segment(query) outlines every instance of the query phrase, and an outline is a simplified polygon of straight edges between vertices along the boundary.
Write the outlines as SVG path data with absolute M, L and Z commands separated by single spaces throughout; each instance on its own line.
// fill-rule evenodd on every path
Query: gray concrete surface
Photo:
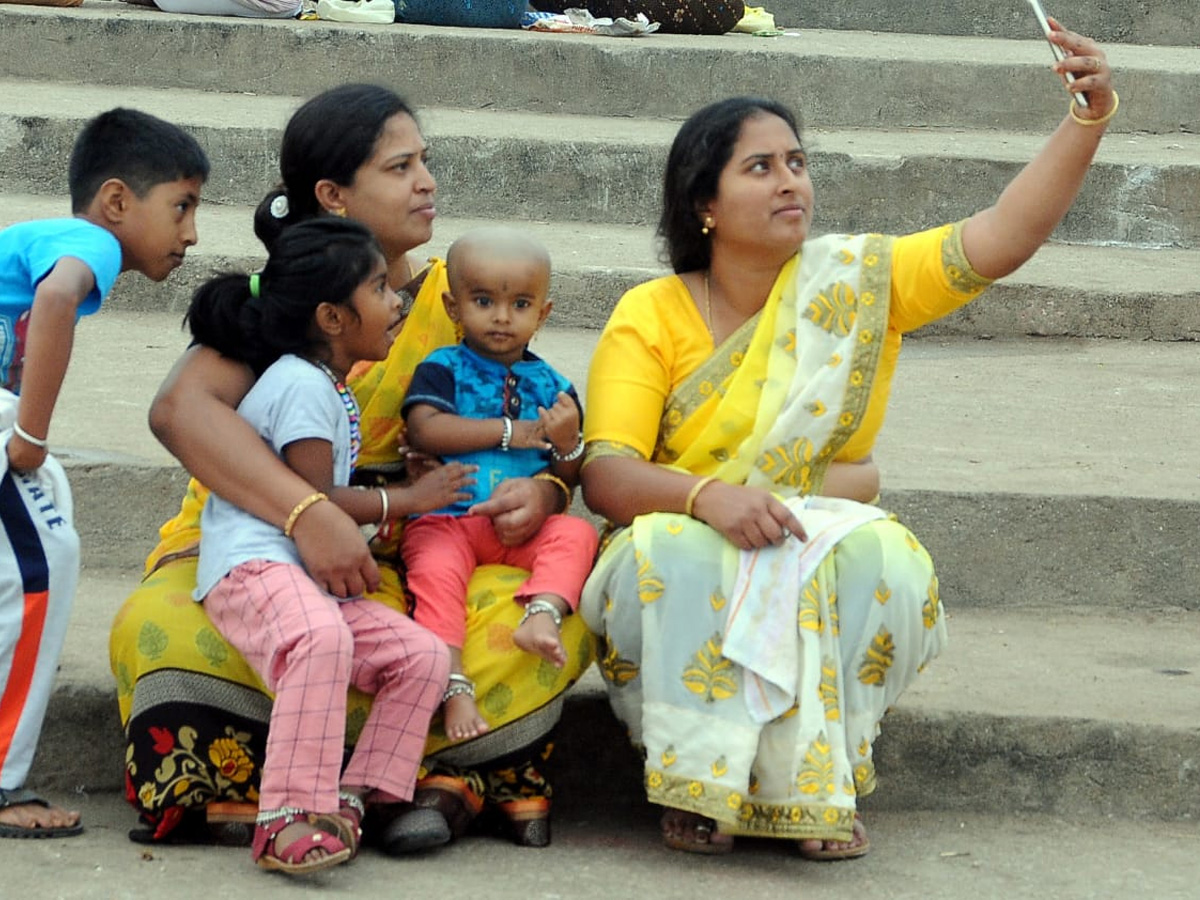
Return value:
M 215 91 L 306 96 L 343 81 L 386 79 L 424 106 L 679 119 L 706 101 L 739 93 L 764 93 L 799 106 L 806 120 L 823 127 L 998 127 L 1042 130 L 1048 115 L 1060 116 L 1065 105 L 1046 69 L 1051 55 L 1031 20 L 1006 36 L 1016 40 L 939 35 L 807 30 L 767 40 L 742 34 L 707 36 L 658 35 L 636 40 L 423 26 L 367 27 L 326 22 L 253 22 L 161 14 L 105 1 L 68 12 L 10 8 L 0 36 L 0 76 L 91 84 L 163 86 Z M 1126 110 L 1115 130 L 1196 131 L 1200 113 L 1187 99 L 1196 95 L 1200 70 L 1188 48 L 1138 46 L 1125 43 L 1107 49 L 1121 71 Z M 68 41 L 79 68 L 67 71 L 55 65 L 56 50 Z M 919 3 L 895 4 L 904 16 Z M 287 79 L 280 78 L 281 60 L 287 60 Z
M 421 119 L 435 150 L 434 172 L 450 190 L 439 201 L 442 211 L 453 216 L 639 225 L 654 220 L 659 206 L 661 169 L 677 124 L 666 120 L 573 116 L 568 127 L 551 115 L 518 111 L 426 109 Z M 824 230 L 903 233 L 962 218 L 992 203 L 1023 163 L 1032 157 L 1063 112 L 1042 118 L 1038 133 L 936 129 L 832 131 L 824 127 L 808 131 L 806 140 L 822 164 L 813 171 Z M 0 192 L 65 194 L 65 160 L 84 119 L 118 103 L 135 105 L 191 128 L 215 164 L 204 194 L 217 203 L 255 204 L 276 179 L 280 128 L 298 101 L 291 97 L 224 95 L 175 89 L 79 86 L 65 92 L 60 85 L 0 81 Z M 1196 175 L 1200 167 L 1200 141 L 1191 135 L 1114 136 L 1102 146 L 1077 202 L 1055 233 L 1057 240 L 1125 246 L 1196 248 L 1200 240 L 1200 199 Z
M 427 855 L 396 860 L 367 851 L 352 864 L 300 881 L 256 870 L 246 849 L 222 847 L 142 847 L 125 840 L 131 816 L 116 794 L 71 797 L 86 817 L 88 829 L 82 837 L 57 841 L 0 843 L 5 897 L 56 900 L 129 900 L 168 895 L 182 900 L 269 895 L 273 897 L 352 897 L 370 900 L 398 897 L 474 897 L 483 900 L 690 900 L 698 896 L 799 896 L 816 900 L 873 895 L 901 900 L 982 900 L 1051 897 L 1061 900 L 1097 900 L 1141 896 L 1173 900 L 1192 900 L 1200 870 L 1197 854 L 1200 838 L 1195 823 L 1158 823 L 1119 819 L 1077 820 L 1003 812 L 989 815 L 866 811 L 873 847 L 868 857 L 849 863 L 814 863 L 800 860 L 787 843 L 743 840 L 729 857 L 698 858 L 669 851 L 659 843 L 652 813 L 643 807 L 600 816 L 585 813 L 555 818 L 555 842 L 545 850 L 516 850 L 498 838 L 472 837 Z
M 1050 243 L 1022 268 L 992 287 L 983 298 L 920 331 L 919 336 L 1000 337 L 1042 336 L 1174 341 L 1200 339 L 1200 280 L 1179 277 L 1181 273 L 1200 270 L 1200 250 L 1160 250 L 1150 253 L 1130 248 Z M 623 292 L 643 281 L 665 274 L 651 227 L 574 222 L 529 221 L 521 224 L 549 247 L 553 264 L 554 323 L 559 326 L 600 329 Z M 183 313 L 195 288 L 215 271 L 252 271 L 263 264 L 264 252 L 252 233 L 252 206 L 205 203 L 198 210 L 199 244 L 190 250 L 184 266 L 164 283 L 154 283 L 132 272 L 121 278 L 105 309 Z M 68 200 L 57 195 L 7 195 L 0 196 L 0 227 L 27 219 L 60 216 L 70 210 Z M 416 255 L 440 255 L 459 234 L 488 220 L 439 216 L 433 241 Z M 817 219 L 821 220 L 826 202 L 818 195 Z M 455 191 L 452 183 L 441 190 L 440 197 Z

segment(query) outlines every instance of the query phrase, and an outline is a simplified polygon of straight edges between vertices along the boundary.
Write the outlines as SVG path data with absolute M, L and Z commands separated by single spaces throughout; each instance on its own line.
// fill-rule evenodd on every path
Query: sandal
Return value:
M 268 814 L 271 818 L 256 825 L 251 857 L 259 867 L 292 875 L 313 873 L 339 865 L 351 859 L 351 851 L 340 838 L 319 826 L 317 821 L 331 817 L 320 817 L 301 812 L 282 811 Z M 276 837 L 290 825 L 301 822 L 312 825 L 316 830 L 301 836 L 282 848 L 276 847 Z M 305 861 L 307 856 L 315 849 L 326 850 L 326 855 Z
M 85 830 L 81 821 L 72 825 L 56 826 L 45 826 L 33 825 L 28 827 L 7 823 L 0 823 L 0 838 L 36 839 L 66 837 L 79 835 Z M 32 805 L 50 809 L 52 804 L 30 790 L 18 789 L 16 790 L 0 790 L 0 810 L 14 807 Z
M 351 851 L 351 860 L 358 855 L 363 832 L 361 824 L 365 813 L 364 803 L 358 795 L 343 790 L 339 795 L 339 812 L 335 814 L 319 814 L 314 817 L 314 824 L 323 830 L 334 833 Z
M 861 816 L 856 812 L 854 817 L 853 836 L 850 846 L 839 848 L 830 848 L 826 846 L 829 842 L 822 840 L 819 847 L 809 848 L 804 847 L 807 840 L 797 841 L 798 852 L 802 858 L 815 861 L 833 861 L 853 859 L 864 856 L 869 852 L 871 844 L 861 820 Z M 858 839 L 858 843 L 853 842 Z
M 419 780 L 413 799 L 413 805 L 419 808 L 435 810 L 442 815 L 450 829 L 453 837 L 461 837 L 483 808 L 484 802 L 463 780 L 443 775 L 433 775 Z
M 453 837 L 451 830 L 444 817 L 436 810 L 419 808 L 407 803 L 372 804 L 368 812 L 365 827 L 375 845 L 387 856 L 401 856 L 434 848 L 449 843 Z
M 665 807 L 660 823 L 660 827 L 664 844 L 669 848 L 686 852 L 708 855 L 724 855 L 732 852 L 734 844 L 734 836 L 720 833 L 714 820 L 693 812 Z
M 551 843 L 550 822 L 550 800 L 544 797 L 539 798 L 518 799 L 499 803 L 498 807 L 508 823 L 510 836 L 518 846 L 545 848 Z

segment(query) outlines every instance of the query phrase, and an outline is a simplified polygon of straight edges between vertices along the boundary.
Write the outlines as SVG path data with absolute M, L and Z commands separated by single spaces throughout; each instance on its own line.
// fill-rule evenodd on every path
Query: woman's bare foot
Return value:
M 804 858 L 812 860 L 831 861 L 857 858 L 866 854 L 870 848 L 870 842 L 860 817 L 856 812 L 853 827 L 853 836 L 851 841 L 839 841 L 812 839 L 798 841 L 799 854 Z
M 528 617 L 513 633 L 513 643 L 521 649 L 544 659 L 561 669 L 567 663 L 567 657 L 556 622 L 549 614 L 539 613 Z
M 482 717 L 471 695 L 463 693 L 451 697 L 444 702 L 443 707 L 444 724 L 447 737 L 453 741 L 460 741 L 476 737 L 488 731 L 490 726 Z
M 714 821 L 697 813 L 664 807 L 660 827 L 664 843 L 670 848 L 687 852 L 709 855 L 719 855 L 731 852 L 734 844 L 734 836 L 720 833 Z

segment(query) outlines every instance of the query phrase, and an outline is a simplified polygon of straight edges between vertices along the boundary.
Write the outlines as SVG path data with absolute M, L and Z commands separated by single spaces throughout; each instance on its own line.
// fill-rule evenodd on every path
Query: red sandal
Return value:
M 291 875 L 312 873 L 336 866 L 349 860 L 352 855 L 351 849 L 336 835 L 330 833 L 329 821 L 333 816 L 320 817 L 294 810 L 283 810 L 268 814 L 271 818 L 264 822 L 262 815 L 256 825 L 252 849 L 252 859 L 262 868 Z M 302 822 L 317 829 L 280 848 L 276 847 L 276 838 L 287 826 Z M 326 855 L 306 861 L 306 857 L 315 849 L 326 850 Z M 320 825 L 324 819 L 326 826 Z
M 351 860 L 357 856 L 362 840 L 362 821 L 365 814 L 365 807 L 361 798 L 353 793 L 342 791 L 339 795 L 339 810 L 337 814 L 319 814 L 314 816 L 314 823 L 318 828 L 335 834 L 351 850 Z

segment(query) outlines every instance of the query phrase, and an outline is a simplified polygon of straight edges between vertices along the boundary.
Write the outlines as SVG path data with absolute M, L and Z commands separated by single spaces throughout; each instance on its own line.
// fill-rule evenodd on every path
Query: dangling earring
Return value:
M 710 232 L 710 231 L 714 226 L 714 221 L 710 218 L 706 218 L 702 227 L 701 230 L 702 235 L 707 236 Z
M 457 344 L 462 342 L 465 334 L 464 329 L 461 323 L 455 320 L 454 325 L 454 331 Z

